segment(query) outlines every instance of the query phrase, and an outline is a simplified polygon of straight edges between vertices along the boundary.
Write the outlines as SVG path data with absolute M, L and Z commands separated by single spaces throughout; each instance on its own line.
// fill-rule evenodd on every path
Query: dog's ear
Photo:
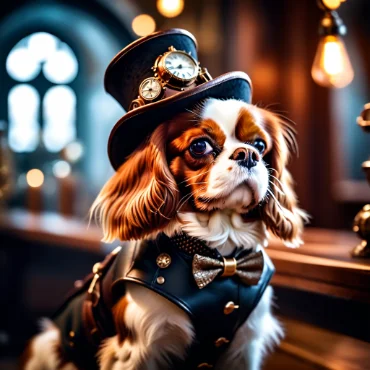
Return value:
M 154 131 L 149 140 L 136 150 L 105 185 L 92 206 L 92 212 L 98 219 L 102 226 L 105 241 L 109 242 L 115 239 L 126 240 L 138 240 L 154 232 L 162 229 L 175 217 L 179 199 L 179 195 L 176 183 L 168 167 L 165 154 L 165 146 L 167 134 L 167 126 L 163 124 Z
M 267 153 L 264 159 L 268 166 L 270 183 L 269 189 L 268 200 L 262 207 L 261 213 L 263 221 L 272 233 L 276 236 L 282 239 L 285 244 L 290 247 L 297 247 L 302 244 L 301 235 L 303 228 L 304 222 L 309 220 L 306 213 L 298 207 L 296 195 L 293 188 L 293 181 L 289 172 L 286 168 L 290 152 L 297 152 L 297 145 L 295 139 L 295 132 L 290 123 L 283 120 L 275 114 L 261 109 L 264 125 L 270 135 L 272 143 L 272 147 L 271 152 Z

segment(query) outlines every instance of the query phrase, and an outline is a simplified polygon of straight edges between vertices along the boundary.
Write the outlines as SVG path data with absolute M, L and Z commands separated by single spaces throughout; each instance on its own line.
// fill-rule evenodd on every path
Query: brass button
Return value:
M 156 262 L 158 266 L 158 267 L 163 268 L 167 268 L 171 263 L 171 259 L 170 255 L 169 255 L 165 253 L 162 253 L 157 257 Z
M 156 280 L 158 284 L 164 284 L 165 280 L 166 279 L 162 276 L 158 276 Z
M 198 368 L 213 368 L 213 365 L 206 363 L 202 363 L 198 365 Z
M 239 308 L 239 306 L 234 304 L 234 303 L 235 302 L 231 301 L 227 303 L 224 308 L 224 314 L 226 315 L 231 314 L 234 310 Z
M 225 344 L 229 343 L 230 341 L 224 337 L 222 337 L 218 338 L 215 342 L 215 346 L 217 347 L 220 347 Z
M 70 330 L 69 335 L 72 339 L 75 335 L 76 334 L 72 331 L 71 332 Z

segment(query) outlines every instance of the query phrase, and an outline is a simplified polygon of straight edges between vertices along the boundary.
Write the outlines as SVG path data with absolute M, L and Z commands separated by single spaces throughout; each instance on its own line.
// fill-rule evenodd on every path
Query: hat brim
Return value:
M 111 132 L 108 143 L 108 155 L 113 168 L 116 170 L 122 165 L 130 154 L 162 123 L 200 101 L 207 98 L 230 99 L 236 99 L 250 103 L 252 94 L 252 85 L 249 76 L 243 72 L 230 72 L 198 86 L 162 100 L 140 107 L 129 112 L 125 115 L 116 123 Z

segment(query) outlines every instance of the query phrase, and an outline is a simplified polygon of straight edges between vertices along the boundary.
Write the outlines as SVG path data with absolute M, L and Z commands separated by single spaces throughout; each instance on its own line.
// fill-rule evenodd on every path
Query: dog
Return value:
M 289 248 L 302 245 L 301 234 L 307 215 L 298 206 L 290 174 L 286 167 L 290 154 L 297 150 L 294 130 L 289 122 L 265 109 L 234 99 L 225 100 L 209 98 L 159 125 L 145 142 L 131 154 L 128 159 L 105 185 L 93 204 L 92 212 L 100 220 L 106 243 L 116 239 L 131 240 L 133 244 L 143 240 L 154 240 L 163 234 L 170 238 L 181 233 L 200 240 L 213 250 L 217 250 L 222 256 L 229 256 L 237 246 L 245 250 L 257 250 L 267 246 L 269 232 L 281 239 Z M 102 341 L 97 354 L 98 368 L 102 370 L 157 370 L 174 368 L 174 359 L 183 360 L 196 335 L 192 321 L 186 312 L 164 297 L 135 283 L 127 282 L 125 292 L 112 309 L 117 334 Z M 233 338 L 215 364 L 202 364 L 198 367 L 218 369 L 259 370 L 266 353 L 278 344 L 283 335 L 283 328 L 272 313 L 273 297 L 272 287 L 268 286 L 253 311 L 237 330 Z M 47 322 L 42 333 L 31 340 L 23 370 L 77 370 L 77 366 L 61 355 L 61 333 L 52 322 Z

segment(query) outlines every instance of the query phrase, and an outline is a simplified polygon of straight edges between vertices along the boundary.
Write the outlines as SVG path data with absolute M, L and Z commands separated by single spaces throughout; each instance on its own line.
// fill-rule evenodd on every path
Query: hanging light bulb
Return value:
M 354 79 L 354 72 L 344 43 L 341 36 L 346 35 L 346 28 L 342 21 L 336 12 L 327 12 L 321 22 L 319 32 L 321 36 L 312 68 L 311 73 L 312 77 L 316 83 L 322 86 L 340 88 L 347 86 Z
M 168 18 L 172 18 L 178 16 L 183 11 L 184 7 L 184 0 L 157 0 L 157 8 L 159 12 L 159 13 Z

